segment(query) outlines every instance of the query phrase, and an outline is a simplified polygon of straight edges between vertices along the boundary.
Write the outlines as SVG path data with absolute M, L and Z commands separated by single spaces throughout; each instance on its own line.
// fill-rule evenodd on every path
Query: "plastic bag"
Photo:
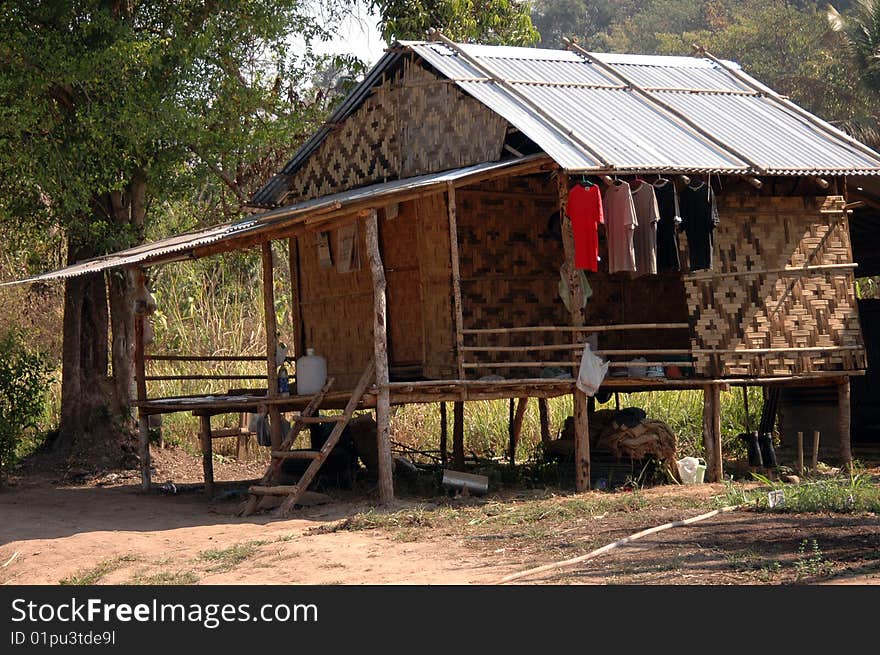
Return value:
M 589 396 L 593 396 L 599 388 L 606 375 L 609 366 L 608 362 L 604 362 L 601 358 L 592 351 L 588 342 L 584 348 L 578 376 L 576 383 L 577 388 Z

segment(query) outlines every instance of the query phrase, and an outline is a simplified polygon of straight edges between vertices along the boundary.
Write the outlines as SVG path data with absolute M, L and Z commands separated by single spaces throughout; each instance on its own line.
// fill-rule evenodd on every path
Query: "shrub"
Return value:
M 0 339 L 0 487 L 16 458 L 16 446 L 26 432 L 36 430 L 38 421 L 46 412 L 46 390 L 50 379 L 49 368 L 41 354 L 28 349 L 18 331 L 10 331 Z

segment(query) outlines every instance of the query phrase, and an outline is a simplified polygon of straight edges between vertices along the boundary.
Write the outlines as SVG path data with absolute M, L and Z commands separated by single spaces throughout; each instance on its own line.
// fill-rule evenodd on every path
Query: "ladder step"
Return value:
M 314 424 L 335 423 L 346 419 L 344 415 L 335 415 L 333 416 L 299 416 L 294 419 L 294 423 L 307 424 Z
M 314 450 L 295 450 L 293 451 L 272 451 L 270 455 L 274 458 L 287 459 L 292 459 L 313 460 L 318 458 L 320 454 L 320 451 Z
M 249 430 L 245 428 L 239 428 L 224 428 L 216 429 L 211 431 L 211 438 L 214 439 L 235 436 L 249 435 L 251 434 Z
M 291 494 L 296 493 L 298 489 L 296 485 L 282 485 L 280 486 L 253 486 L 249 488 L 249 493 L 255 495 L 270 495 L 287 496 Z

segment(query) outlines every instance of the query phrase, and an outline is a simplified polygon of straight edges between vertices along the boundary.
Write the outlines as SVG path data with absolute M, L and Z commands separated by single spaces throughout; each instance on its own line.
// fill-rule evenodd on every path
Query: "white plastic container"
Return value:
M 683 484 L 702 484 L 704 481 L 704 477 L 706 469 L 706 464 L 704 460 L 700 458 L 690 457 L 686 457 L 677 461 L 677 468 Z
M 296 393 L 299 395 L 311 395 L 316 393 L 322 388 L 326 381 L 327 377 L 327 366 L 326 359 L 316 354 L 314 348 L 306 348 L 306 354 L 298 358 L 296 362 Z

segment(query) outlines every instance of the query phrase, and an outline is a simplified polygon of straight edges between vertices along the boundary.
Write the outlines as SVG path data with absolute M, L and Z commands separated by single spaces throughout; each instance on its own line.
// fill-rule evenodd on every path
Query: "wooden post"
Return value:
M 448 458 L 447 449 L 448 434 L 446 402 L 440 402 L 440 424 L 441 429 L 440 436 L 440 451 L 441 463 L 443 467 L 446 467 Z
M 139 408 L 138 415 L 139 457 L 143 491 L 151 491 L 151 468 L 150 445 L 149 416 L 145 413 L 143 408 Z M 134 358 L 137 400 L 141 402 L 147 400 L 144 354 L 144 317 L 137 313 L 134 317 L 135 340 Z M 142 270 L 139 275 L 143 275 Z
M 574 396 L 574 425 L 575 447 L 575 477 L 576 491 L 581 492 L 590 489 L 590 470 L 591 466 L 590 455 L 589 425 L 587 395 L 579 389 L 575 389 Z
M 820 431 L 814 429 L 813 436 L 813 444 L 812 457 L 811 468 L 814 474 L 816 473 L 818 468 L 819 444 L 820 436 Z
M 570 219 L 566 215 L 566 208 L 569 189 L 569 177 L 560 169 L 557 173 L 557 188 L 561 227 L 565 259 L 564 266 L 569 286 L 571 324 L 576 327 L 584 325 L 583 304 L 583 294 L 574 262 L 574 238 Z M 574 395 L 575 471 L 575 484 L 578 492 L 590 489 L 590 453 L 588 407 L 586 394 L 576 388 Z M 584 342 L 584 333 L 576 333 L 577 342 Z M 576 376 L 576 364 L 573 360 L 572 366 Z
M 278 365 L 276 359 L 277 333 L 277 325 L 274 301 L 274 283 L 272 250 L 270 240 L 262 243 L 262 269 L 263 299 L 265 323 L 267 356 L 267 398 L 274 398 L 278 396 Z M 279 450 L 282 442 L 280 412 L 277 405 L 272 404 L 269 411 L 270 423 L 270 436 L 272 450 Z
M 542 445 L 548 446 L 552 439 L 549 414 L 548 399 L 546 398 L 539 398 L 538 402 L 540 421 L 540 428 Z
M 510 426 L 509 453 L 509 462 L 511 466 L 515 466 L 516 449 L 521 435 L 524 418 L 528 402 L 528 397 L 522 397 L 518 399 L 514 416 Z
M 447 198 L 450 244 L 450 250 L 454 316 L 455 326 L 456 357 L 458 373 L 458 379 L 465 380 L 464 365 L 464 356 L 463 347 L 464 343 L 462 302 L 461 295 L 460 270 L 457 229 L 456 197 L 454 184 L 450 180 L 447 184 Z
M 719 482 L 723 480 L 723 466 L 721 442 L 720 411 L 721 406 L 720 399 L 720 384 L 711 384 L 704 387 L 704 400 L 703 423 L 704 445 L 706 455 L 707 467 L 706 475 L 709 482 Z
M 846 468 L 851 474 L 853 461 L 851 449 L 851 402 L 850 381 L 847 376 L 838 386 L 838 422 L 839 444 L 839 457 L 841 462 L 841 466 Z
M 453 404 L 453 465 L 456 470 L 463 471 L 464 465 L 464 405 L 463 401 L 455 401 Z
M 376 209 L 371 209 L 366 217 L 366 231 L 367 251 L 373 283 L 374 317 L 373 330 L 375 373 L 378 390 L 376 409 L 379 478 L 378 482 L 380 503 L 388 503 L 394 499 L 392 470 L 393 464 L 390 443 L 390 405 L 389 374 L 387 349 L 386 296 L 386 277 L 380 253 L 378 227 L 378 217 Z
M 204 485 L 205 493 L 209 498 L 213 496 L 214 488 L 213 459 L 212 461 L 212 445 L 210 419 L 210 415 L 200 415 L 200 439 L 203 458 Z
M 803 438 L 803 432 L 798 430 L 797 435 L 797 462 L 796 466 L 798 475 L 802 476 L 804 473 L 804 461 Z
M 300 303 L 301 297 L 298 252 L 298 237 L 292 236 L 288 238 L 289 258 L 289 263 L 291 292 L 290 318 L 294 333 L 294 342 L 291 354 L 297 357 L 304 353 L 304 342 Z M 290 393 L 294 393 L 292 389 Z

